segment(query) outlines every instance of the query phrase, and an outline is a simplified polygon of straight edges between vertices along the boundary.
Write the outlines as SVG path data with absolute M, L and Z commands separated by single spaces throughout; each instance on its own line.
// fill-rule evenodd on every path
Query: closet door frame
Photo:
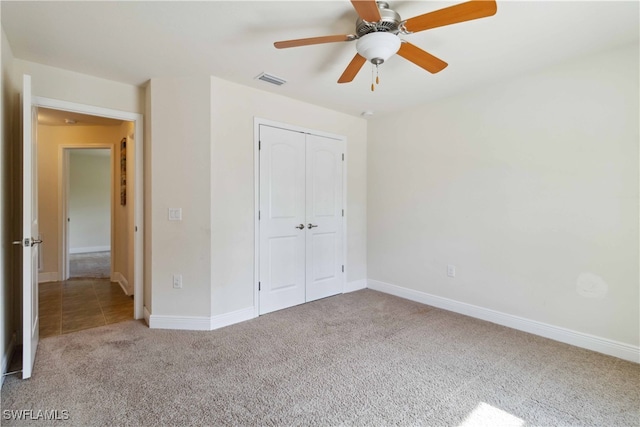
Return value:
M 259 149 L 260 129 L 260 125 L 265 125 L 291 131 L 314 135 L 341 141 L 343 145 L 344 159 L 343 163 L 342 196 L 342 202 L 344 209 L 344 215 L 342 223 L 342 265 L 344 265 L 344 271 L 342 281 L 342 293 L 345 293 L 346 279 L 346 275 L 348 270 L 347 257 L 347 226 L 348 220 L 347 197 L 347 161 L 348 157 L 347 146 L 347 138 L 344 136 L 293 125 L 262 118 L 258 117 L 254 117 L 254 316 L 258 318 L 260 310 L 259 305 L 260 297 L 259 293 L 260 255 L 260 224 L 259 219 L 260 197 L 260 154 Z

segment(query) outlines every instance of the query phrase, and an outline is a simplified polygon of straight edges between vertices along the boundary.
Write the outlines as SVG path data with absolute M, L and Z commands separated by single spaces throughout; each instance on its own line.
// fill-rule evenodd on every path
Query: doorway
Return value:
M 37 143 L 38 165 L 38 212 L 42 244 L 39 280 L 40 333 L 42 337 L 66 333 L 134 318 L 133 279 L 134 264 L 132 247 L 134 242 L 133 225 L 134 200 L 132 196 L 131 182 L 127 182 L 127 145 L 132 148 L 134 129 L 133 122 L 40 107 L 38 111 Z M 135 176 L 135 170 L 131 165 L 128 172 Z
M 345 235 L 344 200 L 344 153 L 345 143 L 343 138 L 262 122 L 256 124 L 258 137 L 258 183 L 257 266 L 259 315 L 334 295 L 343 292 L 345 267 L 344 256 Z
M 67 222 L 67 235 L 61 240 L 67 243 L 67 248 L 62 248 L 68 260 L 68 279 L 88 278 L 110 279 L 112 271 L 112 243 L 115 239 L 113 235 L 112 202 L 113 198 L 112 187 L 112 154 L 110 148 L 65 148 L 63 178 L 67 178 L 66 200 L 61 201 L 66 205 L 67 216 L 61 220 Z
M 143 318 L 142 271 L 142 144 L 136 144 L 136 140 L 142 138 L 142 119 L 140 115 L 44 98 L 33 97 L 34 104 L 38 106 L 38 122 L 49 127 L 45 132 L 36 132 L 38 141 L 43 143 L 44 157 L 50 161 L 43 168 L 58 171 L 57 176 L 46 178 L 41 175 L 38 182 L 51 187 L 44 198 L 53 199 L 40 208 L 42 220 L 52 222 L 48 228 L 49 232 L 42 233 L 44 253 L 39 274 L 40 282 L 64 281 L 72 277 L 100 278 L 117 284 L 118 291 L 134 301 L 129 318 Z M 95 217 L 96 203 L 80 203 L 79 207 L 73 194 L 75 185 L 72 176 L 80 172 L 80 185 L 86 187 L 87 179 L 96 179 L 98 164 L 102 166 L 102 188 L 109 192 L 106 202 L 102 196 L 100 219 Z M 87 273 L 86 269 L 74 272 L 74 258 L 85 257 L 102 270 Z M 74 157 L 91 164 L 74 172 Z M 93 212 L 94 219 L 81 218 L 76 215 L 83 210 Z M 91 190 L 84 188 L 85 198 L 95 197 Z M 71 137 L 64 135 L 70 129 L 74 129 Z M 105 173 L 104 164 L 109 163 L 109 170 Z M 95 223 L 95 219 L 101 220 L 101 226 Z

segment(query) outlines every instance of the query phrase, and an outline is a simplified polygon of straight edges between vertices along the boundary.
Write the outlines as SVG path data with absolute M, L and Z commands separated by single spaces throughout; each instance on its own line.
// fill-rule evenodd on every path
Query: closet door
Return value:
M 343 159 L 343 142 L 314 135 L 307 135 L 306 140 L 306 222 L 307 227 L 306 244 L 306 301 L 311 301 L 340 293 L 343 289 L 343 274 L 342 270 L 343 254 L 343 219 L 342 215 L 343 203 Z
M 260 222 L 260 252 L 259 269 L 260 291 L 259 312 L 263 314 L 305 302 L 305 237 L 307 230 L 305 220 L 305 134 L 266 126 L 260 125 Z

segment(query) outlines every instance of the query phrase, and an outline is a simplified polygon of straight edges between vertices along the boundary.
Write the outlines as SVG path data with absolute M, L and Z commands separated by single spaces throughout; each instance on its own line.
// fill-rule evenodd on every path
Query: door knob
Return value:
M 25 247 L 31 247 L 37 244 L 41 244 L 43 241 L 40 239 L 26 238 L 23 240 L 17 241 L 13 241 L 12 244 L 17 245 L 21 245 Z
M 318 227 L 318 225 L 314 225 L 310 223 L 308 225 L 308 229 L 314 228 Z
M 302 230 L 305 228 L 304 224 L 299 224 L 299 225 L 294 228 L 296 228 Z

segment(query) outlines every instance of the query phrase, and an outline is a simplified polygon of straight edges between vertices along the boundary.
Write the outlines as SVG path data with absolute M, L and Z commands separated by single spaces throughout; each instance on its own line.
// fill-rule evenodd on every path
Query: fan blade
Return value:
M 406 30 L 410 32 L 415 32 L 472 20 L 491 16 L 495 14 L 497 10 L 497 6 L 494 0 L 474 0 L 456 5 L 418 16 L 408 19 L 405 23 Z
M 377 22 L 382 19 L 377 5 L 376 0 L 350 0 L 354 8 L 358 14 L 364 21 L 373 22 Z
M 337 83 L 345 83 L 353 81 L 353 80 L 362 67 L 366 61 L 366 58 L 356 53 L 356 54 L 343 73 L 339 79 Z
M 279 49 L 287 48 L 310 45 L 327 43 L 340 42 L 351 41 L 355 39 L 355 36 L 351 35 L 334 35 L 330 36 L 326 36 L 282 41 L 275 42 L 274 46 Z
M 412 44 L 407 42 L 403 42 L 397 54 L 402 57 L 413 63 L 434 74 L 442 70 L 447 67 L 447 63 L 432 55 Z

